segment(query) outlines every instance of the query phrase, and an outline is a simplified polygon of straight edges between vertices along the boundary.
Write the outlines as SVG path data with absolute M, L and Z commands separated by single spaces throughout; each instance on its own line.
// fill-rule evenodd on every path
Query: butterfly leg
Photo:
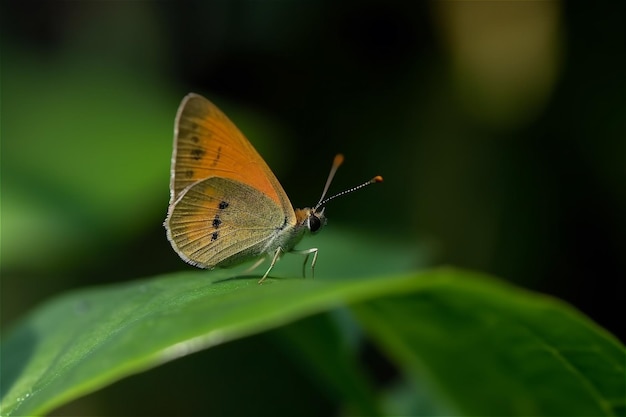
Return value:
M 305 277 L 305 274 L 306 264 L 310 255 L 313 254 L 313 257 L 311 265 L 312 274 L 312 278 L 314 278 L 314 268 L 316 263 L 318 252 L 318 248 L 310 248 L 312 249 L 301 250 L 297 250 L 291 251 L 296 254 L 305 255 L 305 257 L 303 265 L 303 277 Z
M 302 268 L 302 274 L 303 278 L 306 278 L 306 265 L 309 258 L 310 253 L 307 253 L 305 256 L 305 257 Z
M 275 252 L 272 260 L 269 267 L 263 276 L 258 282 L 258 284 L 263 284 L 261 283 L 265 280 L 269 273 L 273 268 L 275 264 L 278 260 L 283 252 L 282 248 L 278 247 Z

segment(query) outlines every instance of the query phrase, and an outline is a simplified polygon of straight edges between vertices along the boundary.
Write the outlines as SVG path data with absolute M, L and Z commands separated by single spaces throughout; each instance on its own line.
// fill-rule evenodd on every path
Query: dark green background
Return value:
M 170 247 L 161 224 L 167 210 L 169 165 L 174 114 L 181 98 L 189 91 L 199 92 L 215 102 L 236 122 L 273 168 L 296 207 L 316 203 L 334 153 L 343 152 L 347 158 L 331 190 L 339 191 L 380 173 L 386 182 L 335 202 L 327 209 L 329 234 L 335 225 L 357 228 L 383 246 L 390 238 L 415 247 L 414 266 L 448 264 L 480 270 L 569 301 L 624 341 L 623 313 L 626 241 L 626 74 L 624 6 L 617 1 L 604 4 L 492 2 L 237 2 L 3 2 L 1 11 L 2 267 L 2 329 L 39 302 L 66 289 L 137 278 L 187 268 Z M 108 392 L 123 390 L 138 380 L 156 381 L 169 367 L 185 376 L 197 366 L 189 358 L 116 384 Z M 237 350 L 247 359 L 269 336 L 261 336 L 215 349 L 214 357 Z M 371 352 L 380 379 L 393 372 Z

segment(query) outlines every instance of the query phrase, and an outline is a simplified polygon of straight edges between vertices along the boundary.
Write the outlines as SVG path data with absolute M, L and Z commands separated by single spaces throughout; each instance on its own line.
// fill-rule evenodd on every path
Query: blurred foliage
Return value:
M 561 2 L 306 2 L 0 2 L 1 103 L 1 322 L 3 330 L 44 300 L 67 289 L 133 279 L 188 268 L 170 248 L 161 225 L 166 213 L 173 120 L 179 101 L 189 90 L 206 95 L 230 116 L 268 161 L 296 206 L 306 206 L 317 200 L 333 155 L 343 151 L 347 160 L 331 189 L 339 191 L 380 173 L 385 183 L 337 201 L 328 208 L 329 224 L 323 235 L 362 233 L 382 246 L 400 242 L 408 250 L 403 269 L 444 263 L 481 270 L 568 301 L 625 341 L 622 316 L 625 303 L 626 249 L 626 118 L 626 57 L 623 53 L 625 4 L 614 2 L 596 6 Z M 398 371 L 375 353 L 367 362 L 382 382 Z M 86 398 L 77 414 L 98 414 L 98 394 Z M 121 383 L 158 387 L 156 378 L 139 376 Z M 234 348 L 250 354 L 260 339 L 237 342 Z M 397 259 L 380 257 L 381 270 L 394 269 Z M 193 357 L 184 360 L 179 372 L 194 372 Z M 331 255 L 320 246 L 319 269 Z M 342 260 L 358 269 L 359 254 Z

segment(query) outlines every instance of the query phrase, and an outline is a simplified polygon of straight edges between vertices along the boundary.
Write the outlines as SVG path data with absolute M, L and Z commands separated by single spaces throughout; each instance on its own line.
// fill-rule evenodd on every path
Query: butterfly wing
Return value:
M 170 207 L 166 223 L 168 237 L 174 248 L 186 262 L 199 267 L 210 268 L 235 264 L 263 254 L 273 252 L 276 248 L 294 240 L 294 236 L 297 232 L 290 224 L 280 208 L 273 199 L 249 185 L 228 178 L 212 177 L 193 184 L 181 192 L 178 199 Z
M 255 149 L 234 124 L 212 103 L 202 96 L 191 93 L 184 98 L 178 110 L 175 127 L 174 150 L 172 160 L 170 191 L 171 195 L 170 204 L 174 202 L 185 188 L 197 181 L 212 177 L 228 178 L 250 186 L 269 198 L 285 212 L 291 222 L 295 222 L 294 211 L 284 190 L 270 169 Z

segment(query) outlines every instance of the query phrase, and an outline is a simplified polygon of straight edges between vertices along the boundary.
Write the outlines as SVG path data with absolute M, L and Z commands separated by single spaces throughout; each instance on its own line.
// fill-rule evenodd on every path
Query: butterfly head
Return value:
M 324 214 L 325 207 L 316 209 L 308 208 L 300 209 L 296 209 L 295 211 L 297 223 L 300 227 L 303 227 L 311 233 L 313 234 L 319 231 L 322 227 L 326 225 L 327 220 Z
M 323 198 L 325 197 L 331 182 L 337 170 L 344 160 L 343 155 L 337 154 L 335 158 L 329 175 L 321 197 L 318 203 L 312 208 L 297 209 L 295 212 L 298 225 L 305 228 L 312 233 L 318 232 L 327 222 L 324 212 L 326 203 L 338 197 L 352 192 L 371 184 L 384 181 L 381 176 L 377 176 L 362 184 L 339 193 L 327 198 Z

